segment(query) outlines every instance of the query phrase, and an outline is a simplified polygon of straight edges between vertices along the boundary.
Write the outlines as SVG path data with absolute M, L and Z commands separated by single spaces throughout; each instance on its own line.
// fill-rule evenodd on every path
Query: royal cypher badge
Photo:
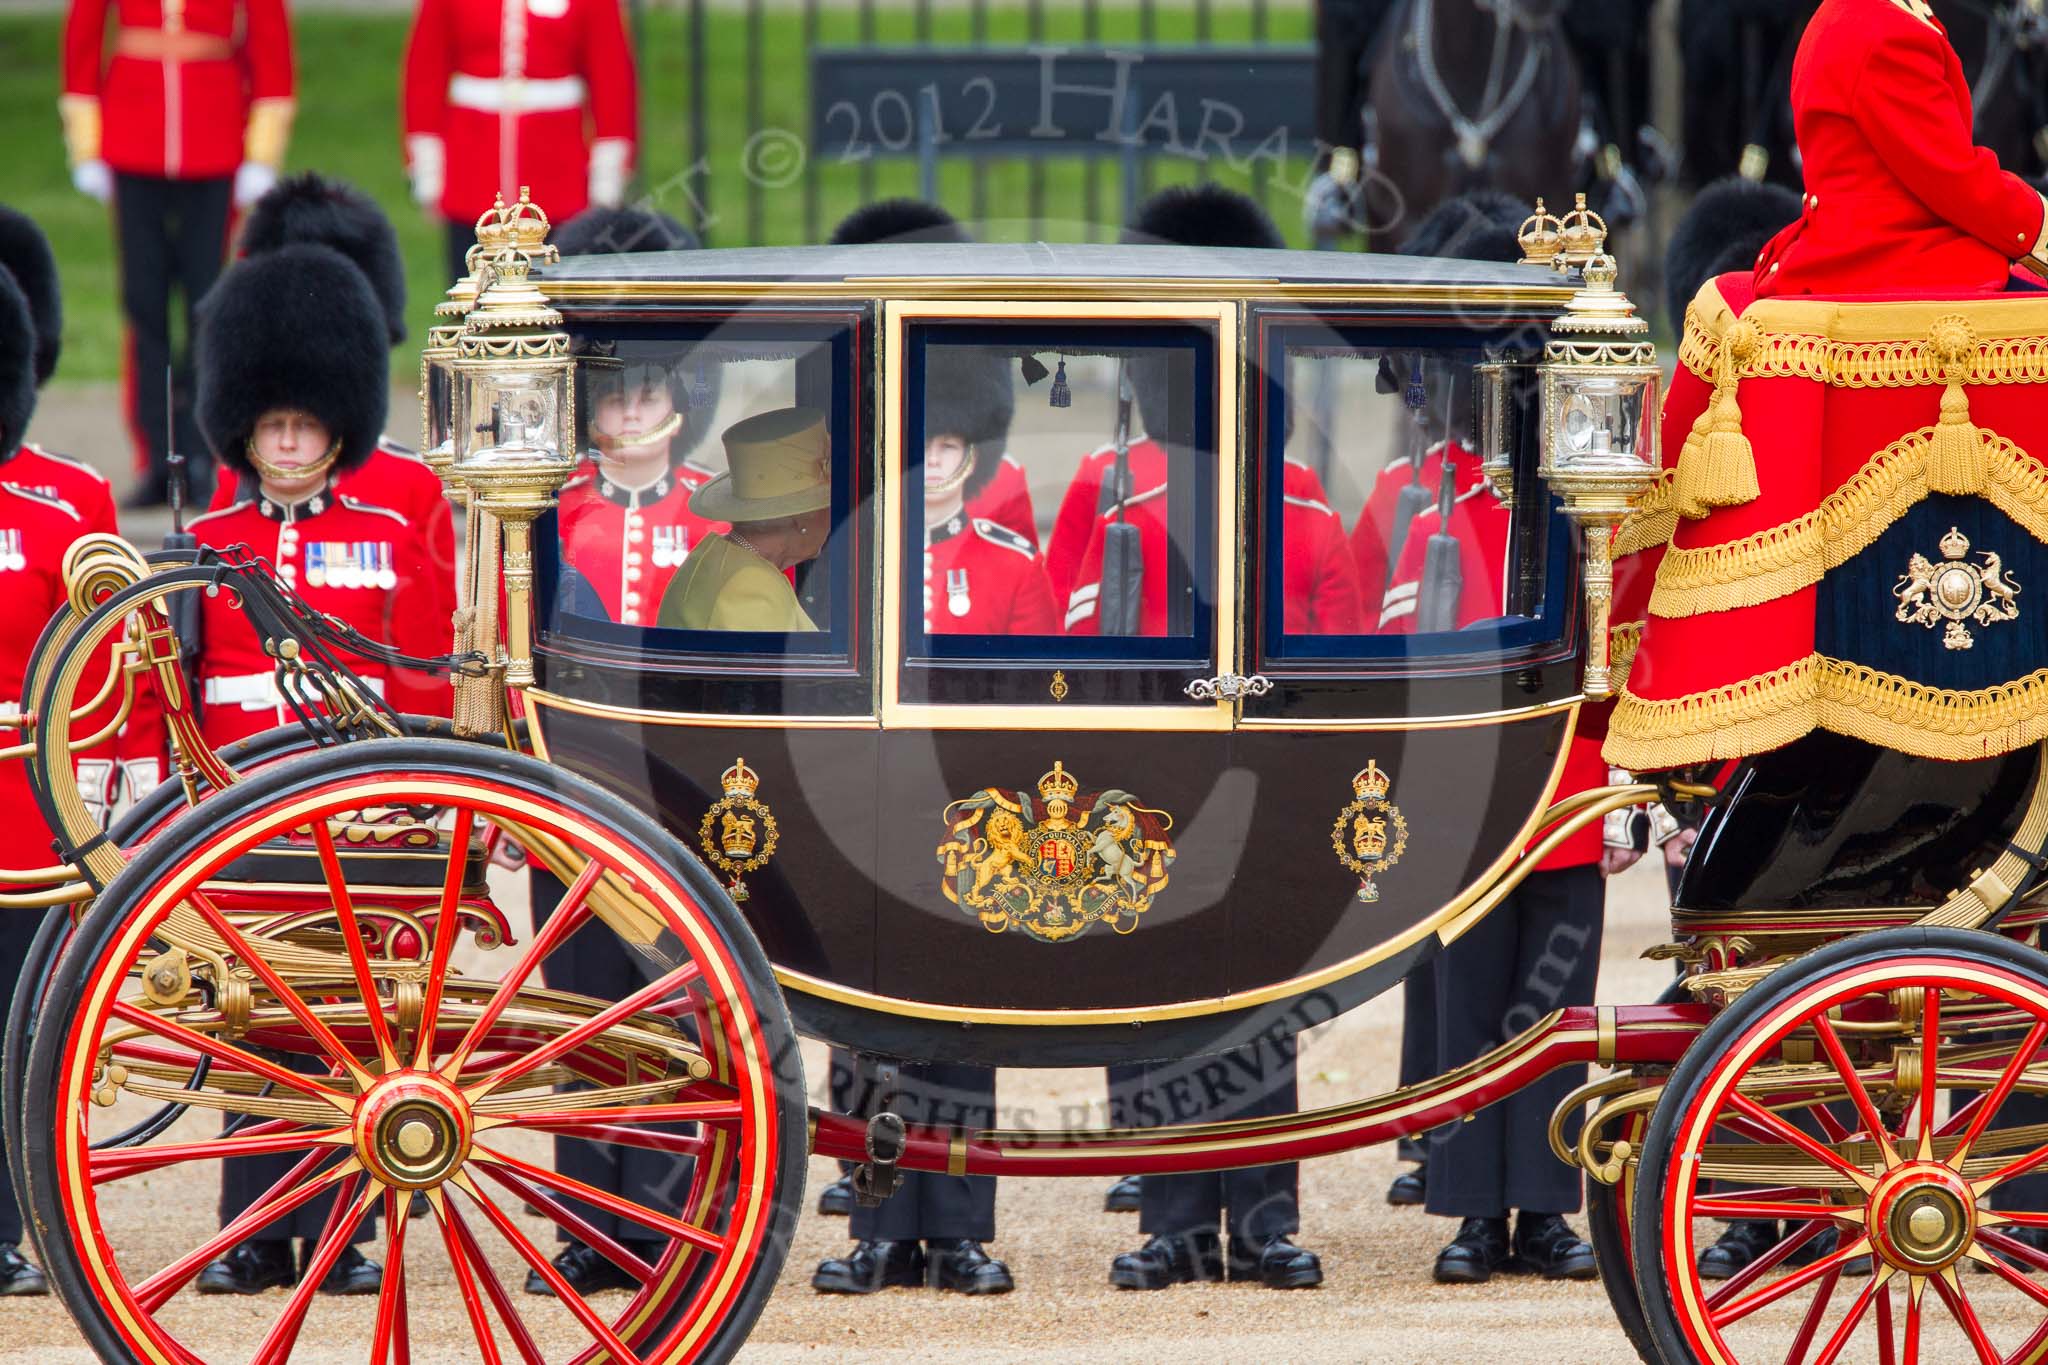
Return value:
M 1405 852 L 1408 830 L 1406 820 L 1398 806 L 1388 800 L 1392 779 L 1371 760 L 1352 780 L 1354 799 L 1341 810 L 1331 832 L 1334 851 L 1345 867 L 1359 877 L 1358 900 L 1369 903 L 1380 900 L 1376 877 L 1393 867 Z
M 708 808 L 700 824 L 700 846 L 711 864 L 727 874 L 729 891 L 736 902 L 747 900 L 749 894 L 742 877 L 768 865 L 776 850 L 778 838 L 777 821 L 767 805 L 756 796 L 761 776 L 745 764 L 743 756 L 721 774 L 723 797 Z
M 1132 794 L 1118 790 L 1081 792 L 1078 780 L 1056 760 L 1053 770 L 1040 777 L 1036 793 L 990 787 L 945 808 L 949 837 L 935 850 L 943 871 L 941 887 L 946 898 L 978 918 L 991 934 L 1014 930 L 1048 943 L 1069 940 L 1100 922 L 1123 934 L 1132 932 L 1156 895 L 1166 887 L 1175 852 L 1167 833 L 1174 823 L 1168 813 L 1142 806 Z

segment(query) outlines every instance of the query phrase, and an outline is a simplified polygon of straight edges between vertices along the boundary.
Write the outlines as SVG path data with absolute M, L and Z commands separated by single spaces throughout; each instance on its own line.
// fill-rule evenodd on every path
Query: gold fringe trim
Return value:
M 1660 565 L 1649 605 L 1653 615 L 1676 618 L 1756 606 L 1809 587 L 1859 553 L 1928 495 L 1935 428 L 1922 428 L 1881 451 L 1810 514 L 1741 539 L 1706 547 L 1668 549 Z M 1985 474 L 1981 494 L 2038 540 L 2048 544 L 2048 469 L 2009 441 L 1972 426 Z
M 1828 334 L 1846 314 L 1879 305 L 1822 305 L 1764 301 L 1738 320 L 1715 290 L 1710 299 L 1704 289 L 1686 315 L 1679 350 L 1679 363 L 1699 377 L 1718 376 L 1723 359 L 1723 339 L 1737 321 L 1751 323 L 1760 333 L 1760 343 L 1740 362 L 1738 378 L 1797 378 L 1848 389 L 1917 387 L 1951 383 L 1954 362 L 1968 360 L 1961 382 L 1973 386 L 2048 382 L 2048 335 L 1983 335 L 2024 323 L 2048 331 L 2048 312 L 2023 319 L 1993 304 L 1958 309 L 1938 319 L 1919 336 L 1873 341 L 1840 339 Z M 1935 335 L 1944 325 L 1960 322 L 1973 332 L 1964 357 L 1947 355 Z M 1823 312 L 1805 323 L 1820 328 L 1819 334 L 1777 329 L 1794 321 L 1800 310 Z M 1916 319 L 1895 315 L 1891 326 L 1902 331 Z
M 1738 319 L 1728 324 L 1721 338 L 1712 399 L 1695 423 L 1683 447 L 1677 467 L 1675 505 L 1680 516 L 1697 519 L 1707 516 L 1712 509 L 1744 505 L 1760 495 L 1753 447 L 1744 432 L 1737 392 L 1744 369 L 1763 344 L 1763 334 L 1750 322 Z
M 1617 693 L 1625 692 L 1631 667 L 1639 649 L 1644 629 L 1643 622 L 1632 622 L 1613 625 L 1610 629 L 1609 645 L 1610 655 L 1610 672 L 1613 687 Z
M 1636 503 L 1616 531 L 1611 550 L 1612 558 L 1617 559 L 1668 544 L 1676 530 L 1678 514 L 1674 499 L 1676 470 L 1667 469 L 1660 472 L 1656 480 Z
M 1978 340 L 1966 317 L 1958 315 L 1942 319 L 1931 332 L 1929 347 L 1942 366 L 1947 386 L 1941 401 L 1940 418 L 1931 438 L 1928 465 L 1928 487 L 1935 492 L 1954 495 L 1977 495 L 1983 490 L 1987 474 L 1987 457 L 1980 433 L 1972 419 L 1965 381 Z
M 1777 670 L 1711 691 L 1666 701 L 1647 701 L 1621 689 L 1602 754 L 1610 764 L 1638 772 L 1746 756 L 1784 745 L 1819 727 L 1898 751 L 1947 761 L 1966 761 L 1998 755 L 2048 738 L 2048 668 L 2008 684 L 1972 691 L 1931 688 L 1891 674 L 1815 654 Z

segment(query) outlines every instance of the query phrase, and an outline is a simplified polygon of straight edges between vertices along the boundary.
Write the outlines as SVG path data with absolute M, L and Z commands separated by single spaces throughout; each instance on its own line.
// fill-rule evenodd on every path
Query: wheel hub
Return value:
M 401 1188 L 424 1189 L 441 1184 L 467 1159 L 474 1128 L 468 1108 L 460 1093 L 436 1074 L 404 1071 L 378 1081 L 361 1099 L 353 1125 L 355 1149 L 362 1162 L 378 1179 Z
M 1908 1163 L 1887 1174 L 1871 1196 L 1869 1230 L 1875 1250 L 1889 1264 L 1914 1274 L 1927 1274 L 1947 1267 L 1963 1255 L 1975 1233 L 1974 1196 L 1958 1174 L 1942 1163 Z

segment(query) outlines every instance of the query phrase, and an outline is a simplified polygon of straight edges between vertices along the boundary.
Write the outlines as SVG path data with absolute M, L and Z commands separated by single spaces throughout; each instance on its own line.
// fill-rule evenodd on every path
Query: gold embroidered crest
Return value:
M 1406 850 L 1408 826 L 1398 806 L 1389 801 L 1391 777 L 1369 760 L 1367 767 L 1352 777 L 1354 799 L 1341 810 L 1332 829 L 1332 845 L 1341 863 L 1360 878 L 1357 899 L 1370 903 L 1381 899 L 1375 878 L 1394 866 Z
M 2001 557 L 1996 552 L 1981 551 L 1982 565 L 1969 562 L 1970 541 L 1954 527 L 1940 542 L 1943 559 L 1937 564 L 1916 553 L 1910 558 L 1908 572 L 1901 576 L 1893 591 L 1899 605 L 1895 613 L 1896 621 L 1930 628 L 1944 626 L 1944 646 L 1951 650 L 1968 650 L 1975 645 L 1969 624 L 1984 626 L 2015 620 L 2019 614 L 2016 601 L 2021 586 L 2004 573 Z
M 743 756 L 721 774 L 723 797 L 708 808 L 700 823 L 700 845 L 710 863 L 728 875 L 728 888 L 735 902 L 747 900 L 749 894 L 742 877 L 768 865 L 776 850 L 779 835 L 776 820 L 768 806 L 755 796 L 760 784 L 760 775 L 745 764 Z
M 1036 793 L 990 787 L 945 808 L 949 837 L 936 850 L 945 898 L 975 916 L 991 934 L 1014 930 L 1048 943 L 1070 939 L 1103 922 L 1119 933 L 1132 933 L 1155 896 L 1168 884 L 1168 870 L 1176 855 L 1168 834 L 1174 821 L 1166 812 L 1145 807 L 1130 793 L 1114 789 L 1084 793 L 1077 779 L 1058 762 L 1038 780 Z

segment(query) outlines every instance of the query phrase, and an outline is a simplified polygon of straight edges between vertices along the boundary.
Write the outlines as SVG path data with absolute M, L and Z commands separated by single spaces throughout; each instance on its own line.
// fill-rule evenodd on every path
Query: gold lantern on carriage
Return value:
M 450 476 L 464 487 L 472 514 L 468 554 L 475 586 L 463 623 L 471 646 L 492 658 L 494 678 L 515 689 L 532 683 L 532 522 L 551 507 L 576 465 L 574 357 L 561 317 L 530 277 L 533 266 L 552 263 L 558 255 L 546 242 L 550 221 L 522 190 L 519 202 L 507 208 L 501 199 L 479 224 L 476 272 L 481 287 L 455 341 L 450 398 Z M 492 721 L 481 687 L 472 690 L 472 704 L 458 703 L 458 726 L 477 729 Z M 500 532 L 506 618 L 502 651 L 495 616 L 497 595 L 488 570 L 498 559 L 495 542 Z
M 1613 257 L 1605 252 L 1607 226 L 1579 195 L 1576 209 L 1559 221 L 1539 212 L 1524 228 L 1525 256 L 1543 253 L 1560 270 L 1579 269 L 1584 282 L 1553 326 L 1541 371 L 1543 421 L 1540 472 L 1583 535 L 1589 637 L 1583 691 L 1594 700 L 1613 695 L 1609 638 L 1613 583 L 1611 534 L 1656 478 L 1660 466 L 1659 427 L 1661 372 L 1647 323 L 1616 284 L 1618 270 Z

